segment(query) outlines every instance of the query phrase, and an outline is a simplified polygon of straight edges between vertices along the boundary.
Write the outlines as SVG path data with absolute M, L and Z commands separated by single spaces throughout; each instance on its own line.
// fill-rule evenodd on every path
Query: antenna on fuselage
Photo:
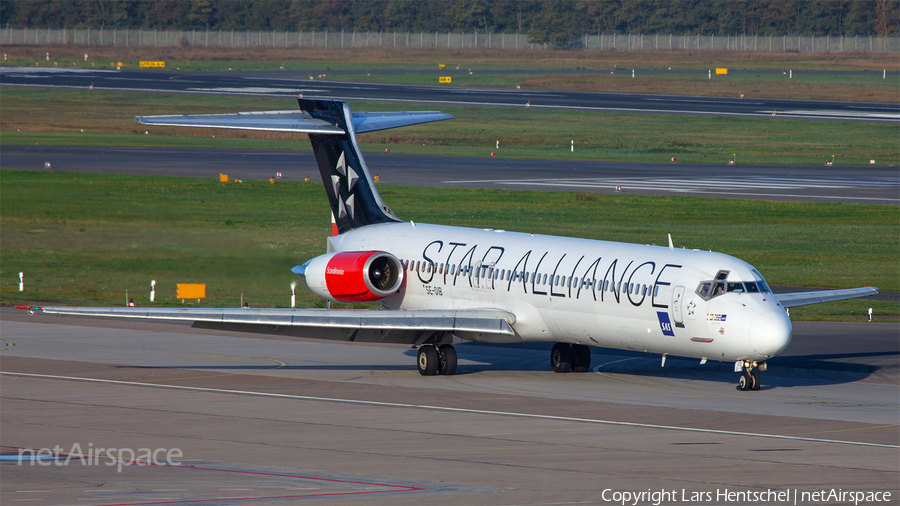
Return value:
M 668 234 L 668 246 L 670 250 L 674 250 L 674 248 L 671 234 Z

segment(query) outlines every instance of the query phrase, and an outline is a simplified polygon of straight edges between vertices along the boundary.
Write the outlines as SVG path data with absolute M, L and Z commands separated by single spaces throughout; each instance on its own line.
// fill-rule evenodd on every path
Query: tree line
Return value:
M 532 41 L 562 44 L 571 36 L 591 33 L 723 35 L 736 34 L 763 35 L 897 35 L 900 31 L 900 0 L 297 0 L 0 0 L 0 26 L 24 28 L 135 28 L 191 30 L 224 30 L 440 32 L 527 33 Z

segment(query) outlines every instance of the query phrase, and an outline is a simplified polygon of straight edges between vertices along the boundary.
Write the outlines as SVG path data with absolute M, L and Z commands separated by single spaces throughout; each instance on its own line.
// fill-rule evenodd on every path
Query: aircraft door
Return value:
M 672 307 L 672 311 L 675 324 L 679 326 L 683 327 L 682 302 L 684 293 L 684 286 L 676 286 L 673 292 Z

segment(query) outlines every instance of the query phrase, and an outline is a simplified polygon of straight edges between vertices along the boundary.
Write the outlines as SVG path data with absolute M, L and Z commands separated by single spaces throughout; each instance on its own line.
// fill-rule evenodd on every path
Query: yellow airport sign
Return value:
M 719 75 L 727 75 L 728 71 L 728 69 L 726 68 L 716 68 L 716 74 Z
M 165 66 L 165 62 L 163 61 L 140 61 L 140 67 L 143 68 L 164 68 Z
M 228 181 L 228 175 L 226 174 L 220 173 L 220 182 L 227 183 Z
M 451 83 L 451 77 L 449 76 L 445 76 L 447 77 L 439 77 L 439 82 L 442 83 Z
M 193 284 L 179 283 L 177 286 L 177 299 L 202 299 L 206 298 L 205 294 L 206 290 L 206 284 Z
M 445 64 L 441 63 L 440 65 L 439 63 L 439 68 L 443 69 L 444 67 L 445 69 Z

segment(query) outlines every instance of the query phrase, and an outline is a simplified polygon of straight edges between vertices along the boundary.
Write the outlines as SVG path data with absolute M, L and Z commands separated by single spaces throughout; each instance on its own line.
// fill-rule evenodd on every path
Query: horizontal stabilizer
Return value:
M 450 115 L 437 111 L 417 111 L 413 112 L 352 112 L 353 129 L 357 133 L 363 133 L 430 122 L 453 119 Z
M 314 118 L 302 111 L 286 111 L 245 112 L 226 114 L 140 116 L 134 117 L 139 123 L 145 125 L 218 128 L 289 132 L 313 134 L 345 134 L 343 130 L 328 122 Z
M 194 308 L 145 308 L 123 307 L 42 307 L 43 313 L 50 314 L 159 320 L 169 320 L 237 324 L 263 325 L 328 329 L 357 329 L 406 330 L 444 332 L 472 332 L 513 336 L 510 324 L 515 322 L 515 317 L 506 311 L 489 309 L 455 310 L 350 310 L 304 309 Z
M 865 287 L 861 288 L 836 290 L 830 290 L 810 292 L 804 292 L 780 294 L 775 295 L 783 307 L 787 308 L 820 303 L 874 295 L 878 293 L 878 289 L 873 287 Z
M 329 134 L 340 135 L 347 132 L 333 124 L 313 117 L 304 111 L 261 111 L 224 114 L 177 115 L 147 116 L 135 116 L 137 122 L 144 125 L 217 128 L 288 132 L 312 134 Z M 443 120 L 452 119 L 452 116 L 436 111 L 422 111 L 418 112 L 352 112 L 353 127 L 356 133 L 363 133 Z

